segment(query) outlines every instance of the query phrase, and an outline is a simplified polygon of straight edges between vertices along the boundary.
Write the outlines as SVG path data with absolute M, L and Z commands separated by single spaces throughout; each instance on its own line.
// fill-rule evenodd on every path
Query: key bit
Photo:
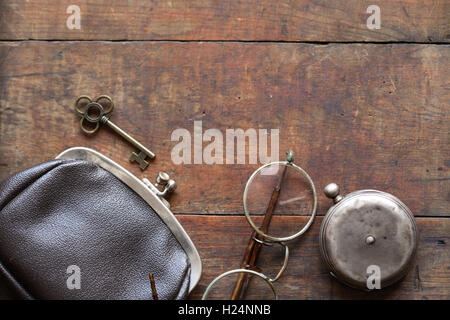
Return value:
M 149 163 L 149 162 L 145 160 L 147 156 L 144 152 L 140 151 L 138 155 L 136 152 L 132 152 L 132 153 L 129 160 L 131 161 L 129 162 L 136 162 L 138 163 L 141 170 L 145 170 L 148 167 Z

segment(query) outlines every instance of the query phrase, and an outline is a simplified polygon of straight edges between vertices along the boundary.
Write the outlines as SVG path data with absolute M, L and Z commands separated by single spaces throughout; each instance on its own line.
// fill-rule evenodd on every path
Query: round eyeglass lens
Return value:
M 252 270 L 240 269 L 235 269 L 226 272 L 219 276 L 210 283 L 203 296 L 202 299 L 215 300 L 272 300 L 277 298 L 275 287 L 270 282 L 267 277 L 260 273 Z
M 261 232 L 275 238 L 283 238 L 291 236 L 307 228 L 312 220 L 311 216 L 315 211 L 315 191 L 310 179 L 302 169 L 294 165 L 274 163 L 263 167 L 257 170 L 250 178 L 247 184 L 244 202 L 244 207 L 253 222 Z

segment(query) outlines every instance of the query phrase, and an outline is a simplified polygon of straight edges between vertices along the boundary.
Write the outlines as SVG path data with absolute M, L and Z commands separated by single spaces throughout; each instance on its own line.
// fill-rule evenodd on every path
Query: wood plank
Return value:
M 275 285 L 279 292 L 280 299 L 450 299 L 450 276 L 448 270 L 450 263 L 450 251 L 448 247 L 450 239 L 450 220 L 445 218 L 416 218 L 420 236 L 418 252 L 413 267 L 402 281 L 392 286 L 379 291 L 365 292 L 350 288 L 343 285 L 330 276 L 320 257 L 318 243 L 318 238 L 322 217 L 318 217 L 308 232 L 301 239 L 288 243 L 290 250 L 290 256 L 288 266 L 285 272 Z M 215 277 L 228 270 L 238 268 L 251 233 L 251 229 L 246 222 L 244 217 L 198 216 L 178 215 L 177 217 L 188 233 L 195 244 L 201 256 L 203 264 L 203 275 L 199 285 L 191 295 L 190 299 L 200 299 L 206 287 Z M 260 266 L 264 265 L 268 275 L 274 275 L 282 262 L 283 255 L 274 251 L 270 252 L 262 251 Z M 284 230 L 290 233 L 295 233 L 294 224 L 305 217 L 283 217 L 271 223 L 271 229 L 276 232 Z M 223 294 L 214 296 L 223 299 L 229 297 Z M 219 282 L 220 289 L 224 289 L 225 283 Z
M 296 153 L 296 162 L 310 174 L 319 192 L 319 214 L 324 214 L 331 203 L 319 191 L 331 181 L 339 183 L 344 193 L 367 188 L 378 189 L 395 194 L 418 216 L 449 216 L 450 158 L 449 128 L 450 114 L 450 74 L 444 71 L 450 63 L 449 45 L 408 45 L 334 44 L 330 45 L 257 43 L 211 43 L 155 42 L 107 43 L 95 42 L 2 42 L 0 46 L 0 180 L 20 170 L 51 159 L 67 148 L 75 146 L 92 147 L 126 167 L 139 177 L 145 176 L 153 180 L 160 170 L 168 171 L 178 183 L 179 187 L 171 202 L 175 213 L 242 214 L 242 193 L 247 179 L 259 164 L 226 164 L 222 165 L 190 164 L 175 165 L 171 159 L 171 151 L 178 141 L 171 141 L 171 135 L 176 128 L 185 128 L 193 135 L 194 120 L 202 120 L 203 129 L 216 128 L 225 135 L 225 130 L 231 128 L 280 129 L 280 157 L 290 148 Z M 158 157 L 144 173 L 128 161 L 132 148 L 108 129 L 103 127 L 94 137 L 84 137 L 79 128 L 79 119 L 73 111 L 72 103 L 81 94 L 97 95 L 110 94 L 117 103 L 112 120 L 155 152 Z
M 106 0 L 96 1 L 81 0 L 74 2 L 57 2 L 49 0 L 32 1 L 21 0 L 17 1 L 1 1 L 0 6 L 0 39 L 11 40 L 37 39 L 41 40 L 66 39 L 101 40 L 226 40 L 347 42 L 352 41 L 450 42 L 448 11 L 449 13 L 449 1 L 429 0 L 425 6 L 421 0 L 397 1 L 392 0 L 377 3 L 381 11 L 381 28 L 377 30 L 368 30 L 367 20 L 370 15 L 365 11 L 374 1 L 346 0 L 333 1 L 319 0 L 288 0 L 276 1 L 266 0 L 228 1 L 206 0 L 184 1 L 153 1 L 139 0 L 129 1 L 123 0 L 111 2 Z M 70 30 L 66 25 L 66 21 L 70 15 L 66 13 L 67 7 L 73 4 L 79 5 L 81 13 L 81 29 Z

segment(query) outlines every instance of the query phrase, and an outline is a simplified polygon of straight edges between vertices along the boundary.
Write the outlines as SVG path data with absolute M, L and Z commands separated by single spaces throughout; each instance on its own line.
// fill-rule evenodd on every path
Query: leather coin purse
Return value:
M 163 299 L 181 299 L 186 297 L 198 283 L 201 273 L 201 260 L 194 245 L 169 208 L 169 204 L 164 197 L 174 189 L 175 184 L 166 174 L 160 173 L 156 186 L 145 180 L 140 180 L 123 168 L 103 155 L 91 149 L 78 147 L 66 150 L 53 160 L 20 172 L 3 181 L 0 186 L 0 272 L 20 297 L 30 299 Z
M 333 183 L 325 187 L 324 192 L 326 196 L 333 199 L 334 203 L 325 216 L 321 226 L 320 235 L 320 248 L 322 257 L 334 277 L 352 287 L 363 290 L 382 289 L 402 279 L 407 273 L 413 262 L 417 247 L 417 229 L 413 214 L 399 199 L 388 193 L 375 190 L 360 190 L 344 196 L 339 194 L 339 187 Z

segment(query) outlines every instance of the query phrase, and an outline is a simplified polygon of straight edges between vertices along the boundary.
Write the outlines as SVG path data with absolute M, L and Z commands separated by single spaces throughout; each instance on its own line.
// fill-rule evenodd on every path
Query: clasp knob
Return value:
M 344 198 L 339 193 L 340 190 L 338 185 L 335 183 L 330 183 L 323 190 L 325 195 L 329 198 L 333 199 L 333 201 L 335 204 L 342 200 Z
M 157 195 L 169 209 L 170 205 L 169 203 L 165 198 L 175 190 L 177 186 L 175 181 L 172 179 L 170 179 L 170 177 L 167 173 L 163 172 L 159 172 L 159 173 L 156 179 L 156 183 L 152 184 L 147 178 L 143 178 L 142 180 L 147 187 L 153 191 L 153 193 Z M 161 192 L 160 187 L 164 187 L 163 188 Z
M 159 172 L 159 173 L 156 179 L 156 186 L 160 185 L 161 186 L 165 186 L 168 182 L 170 180 L 170 176 L 165 172 Z
M 161 186 L 165 187 L 164 188 L 160 195 L 164 197 L 171 193 L 175 190 L 177 186 L 175 181 L 169 178 L 171 177 L 165 172 L 159 172 L 159 173 L 156 179 L 156 183 L 155 185 L 156 187 Z

